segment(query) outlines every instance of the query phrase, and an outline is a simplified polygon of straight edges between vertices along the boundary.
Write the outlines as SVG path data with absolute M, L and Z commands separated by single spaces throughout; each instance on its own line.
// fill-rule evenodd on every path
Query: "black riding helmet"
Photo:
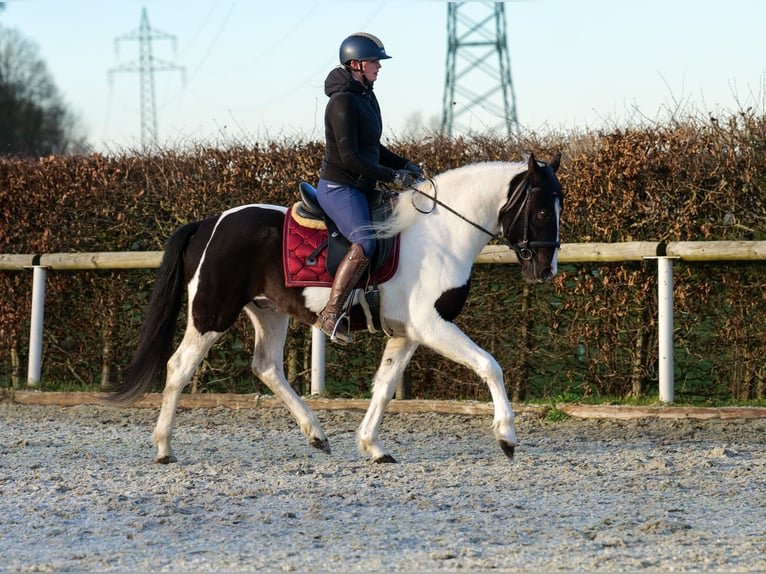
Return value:
M 340 46 L 339 55 L 340 63 L 346 65 L 353 60 L 364 61 L 390 59 L 391 57 L 386 54 L 385 49 L 381 41 L 375 35 L 359 32 L 351 35 L 344 39 Z

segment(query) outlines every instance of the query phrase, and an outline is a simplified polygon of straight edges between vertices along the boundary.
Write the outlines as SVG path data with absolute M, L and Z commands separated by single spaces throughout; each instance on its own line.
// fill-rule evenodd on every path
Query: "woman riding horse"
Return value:
M 371 34 L 355 33 L 343 40 L 339 52 L 340 65 L 331 71 L 325 81 L 325 93 L 330 98 L 325 111 L 325 129 L 326 145 L 317 190 L 317 198 L 322 208 L 352 245 L 336 271 L 328 302 L 318 316 L 315 326 L 331 337 L 332 341 L 344 344 L 353 341 L 344 319 L 343 309 L 354 287 L 366 269 L 377 243 L 370 229 L 370 209 L 367 194 L 373 192 L 378 181 L 395 182 L 405 186 L 411 185 L 414 175 L 423 175 L 423 170 L 412 162 L 392 152 L 380 143 L 382 124 L 380 108 L 373 89 L 383 59 L 389 59 L 380 40 Z

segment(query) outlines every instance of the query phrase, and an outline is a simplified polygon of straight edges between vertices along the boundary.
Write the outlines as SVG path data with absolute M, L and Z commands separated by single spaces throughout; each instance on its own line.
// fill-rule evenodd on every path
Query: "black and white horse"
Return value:
M 501 369 L 496 360 L 461 331 L 453 322 L 467 298 L 472 267 L 482 248 L 493 238 L 506 244 L 517 253 L 524 281 L 541 282 L 556 275 L 563 193 L 556 175 L 560 154 L 547 163 L 530 156 L 527 162 L 486 162 L 467 165 L 443 173 L 399 194 L 392 217 L 378 231 L 380 235 L 399 234 L 399 266 L 391 278 L 379 285 L 380 309 L 389 337 L 372 384 L 372 400 L 357 433 L 358 447 L 375 462 L 396 462 L 380 442 L 379 431 L 384 411 L 392 398 L 399 379 L 419 344 L 473 370 L 489 386 L 494 406 L 493 432 L 503 452 L 512 458 L 516 443 L 513 411 L 508 399 Z M 138 401 L 166 366 L 167 374 L 161 409 L 152 437 L 158 449 L 156 463 L 175 462 L 171 446 L 171 435 L 180 394 L 214 343 L 232 326 L 243 309 L 256 331 L 251 370 L 287 406 L 312 447 L 330 453 L 329 442 L 314 413 L 287 382 L 283 366 L 283 354 L 290 315 L 311 326 L 329 296 L 328 287 L 286 287 L 283 258 L 283 231 L 287 208 L 270 205 L 242 205 L 210 218 L 181 226 L 169 237 L 141 332 L 137 351 L 110 398 L 119 405 Z M 173 335 L 185 287 L 188 291 L 188 317 L 184 338 L 171 357 Z M 351 311 L 352 318 L 362 312 L 358 290 Z

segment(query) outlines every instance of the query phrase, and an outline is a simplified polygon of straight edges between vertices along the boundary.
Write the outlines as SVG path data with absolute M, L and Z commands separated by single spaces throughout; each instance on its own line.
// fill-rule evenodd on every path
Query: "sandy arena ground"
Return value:
M 374 466 L 357 452 L 354 433 L 364 414 L 356 411 L 320 411 L 318 415 L 334 449 L 330 456 L 310 449 L 288 413 L 281 408 L 184 410 L 179 415 L 173 444 L 179 463 L 157 466 L 150 436 L 158 410 L 91 406 L 58 407 L 0 403 L 0 571 L 518 571 L 522 570 L 651 571 L 766 571 L 766 419 L 732 420 L 566 420 L 553 423 L 528 414 L 517 417 L 519 444 L 514 461 L 508 461 L 493 441 L 490 416 L 389 413 L 383 421 L 382 438 L 400 464 Z

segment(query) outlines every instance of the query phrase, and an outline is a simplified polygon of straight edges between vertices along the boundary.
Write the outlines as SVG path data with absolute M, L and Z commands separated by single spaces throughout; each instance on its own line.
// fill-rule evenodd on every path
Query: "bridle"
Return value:
M 560 248 L 560 241 L 529 241 L 528 237 L 529 225 L 529 201 L 534 188 L 526 174 L 500 211 L 500 217 L 507 213 L 522 194 L 524 194 L 524 199 L 515 214 L 511 222 L 507 227 L 508 233 L 513 228 L 521 215 L 522 210 L 524 214 L 523 231 L 522 241 L 513 243 L 505 237 L 502 222 L 501 223 L 501 230 L 498 235 L 502 236 L 501 242 L 505 244 L 515 251 L 519 259 L 527 261 L 531 259 L 534 255 L 533 248 Z
M 426 197 L 436 205 L 440 206 L 497 241 L 507 246 L 514 251 L 519 259 L 525 261 L 531 260 L 534 256 L 534 248 L 560 248 L 560 241 L 529 241 L 528 237 L 529 225 L 529 201 L 534 187 L 526 174 L 498 213 L 501 217 L 509 212 L 523 194 L 524 198 L 519 206 L 510 224 L 505 229 L 501 222 L 500 232 L 494 233 L 464 216 L 448 205 L 439 200 L 435 181 L 430 176 L 420 181 L 429 181 L 434 191 L 434 195 L 432 196 L 419 189 L 412 187 L 415 192 Z M 521 241 L 514 243 L 506 237 L 505 230 L 510 232 L 523 213 L 524 218 L 523 227 L 523 235 Z M 415 205 L 413 196 L 413 206 L 419 212 L 425 214 L 431 213 L 434 209 L 424 210 Z

